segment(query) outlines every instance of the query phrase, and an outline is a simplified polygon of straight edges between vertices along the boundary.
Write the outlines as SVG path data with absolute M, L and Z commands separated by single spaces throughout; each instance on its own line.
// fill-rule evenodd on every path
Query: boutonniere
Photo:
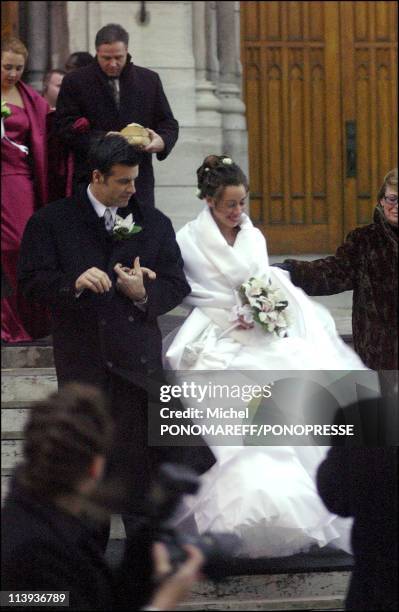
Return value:
M 133 220 L 133 215 L 129 214 L 125 219 L 116 214 L 115 222 L 112 233 L 114 239 L 119 240 L 124 240 L 128 239 L 135 234 L 139 233 L 143 228 L 135 223 Z

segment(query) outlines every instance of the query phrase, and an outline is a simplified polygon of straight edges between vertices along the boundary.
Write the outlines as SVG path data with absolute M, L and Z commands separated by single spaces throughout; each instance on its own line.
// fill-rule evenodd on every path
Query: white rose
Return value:
M 275 304 L 273 300 L 269 298 L 266 298 L 262 296 L 259 299 L 262 305 L 261 307 L 263 312 L 270 312 L 274 310 L 275 308 Z
M 253 296 L 257 296 L 261 295 L 262 291 L 261 287 L 253 286 L 251 286 L 245 290 L 245 293 L 248 298 L 252 297 Z
M 116 215 L 115 220 L 115 228 L 125 228 L 129 230 L 132 229 L 135 223 L 133 220 L 133 218 L 132 214 L 130 214 L 124 219 L 118 215 Z
M 257 298 L 255 297 L 249 296 L 248 299 L 250 306 L 258 309 L 259 310 L 261 309 L 261 305 Z

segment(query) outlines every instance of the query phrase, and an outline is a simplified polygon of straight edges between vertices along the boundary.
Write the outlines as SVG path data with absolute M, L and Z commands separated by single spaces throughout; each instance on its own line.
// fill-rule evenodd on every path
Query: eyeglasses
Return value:
M 220 204 L 224 207 L 229 209 L 233 209 L 239 207 L 245 207 L 248 203 L 248 196 L 246 196 L 246 197 L 239 201 L 231 200 L 220 201 L 219 204 Z
M 392 195 L 386 196 L 386 194 L 383 198 L 385 202 L 389 205 L 393 206 L 398 204 L 398 196 Z

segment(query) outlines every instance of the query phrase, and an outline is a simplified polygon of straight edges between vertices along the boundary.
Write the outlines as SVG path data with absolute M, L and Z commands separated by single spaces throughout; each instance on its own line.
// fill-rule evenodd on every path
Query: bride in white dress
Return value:
M 176 370 L 359 370 L 365 369 L 359 358 L 338 336 L 332 318 L 326 309 L 310 299 L 290 282 L 288 272 L 269 266 L 265 239 L 244 211 L 248 188 L 247 180 L 240 168 L 225 156 L 208 156 L 198 170 L 198 196 L 207 203 L 196 219 L 185 226 L 176 234 L 185 264 L 185 273 L 192 290 L 184 303 L 194 308 L 166 350 L 165 368 Z M 322 547 L 328 544 L 349 551 L 350 520 L 337 517 L 326 510 L 317 493 L 314 477 L 317 467 L 324 457 L 328 447 L 261 446 L 214 446 L 217 464 L 202 478 L 202 486 L 198 495 L 187 497 L 176 522 L 192 517 L 200 533 L 211 531 L 237 533 L 243 541 L 239 555 L 252 557 L 289 555 L 307 550 L 314 545 Z M 249 323 L 247 317 L 236 310 L 236 320 L 232 322 L 232 312 L 237 303 L 237 288 L 252 277 L 269 279 L 284 295 L 288 302 L 289 323 L 285 337 L 265 332 L 258 323 Z

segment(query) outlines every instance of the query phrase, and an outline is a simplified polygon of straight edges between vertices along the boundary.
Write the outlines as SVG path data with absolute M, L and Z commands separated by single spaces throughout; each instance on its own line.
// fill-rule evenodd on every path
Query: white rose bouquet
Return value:
M 266 333 L 273 333 L 282 338 L 287 336 L 287 331 L 289 324 L 289 319 L 286 310 L 288 303 L 280 289 L 272 285 L 271 280 L 260 279 L 253 277 L 239 287 L 238 294 L 241 304 L 233 307 L 229 319 L 232 321 L 243 321 L 248 325 L 255 323 L 259 324 Z

